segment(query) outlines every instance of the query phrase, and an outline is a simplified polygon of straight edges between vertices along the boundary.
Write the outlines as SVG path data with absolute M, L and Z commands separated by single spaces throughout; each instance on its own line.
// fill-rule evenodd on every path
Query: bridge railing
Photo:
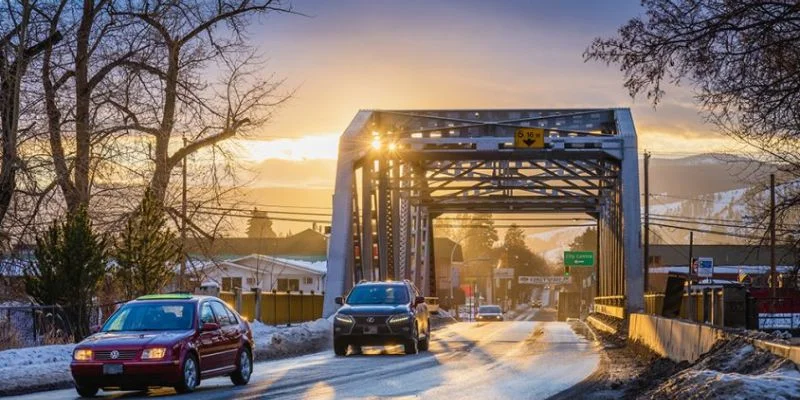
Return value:
M 675 310 L 678 315 L 665 315 L 663 308 L 665 297 L 664 293 L 645 294 L 645 313 L 668 317 L 672 316 L 678 318 L 717 326 L 742 327 L 750 327 L 753 323 L 750 316 L 754 313 L 753 305 L 749 304 L 746 294 L 741 288 L 721 287 L 709 287 L 691 288 L 684 291 L 681 299 L 680 310 Z
M 594 311 L 601 314 L 620 319 L 625 319 L 625 296 L 617 295 L 619 296 L 603 296 L 594 298 Z

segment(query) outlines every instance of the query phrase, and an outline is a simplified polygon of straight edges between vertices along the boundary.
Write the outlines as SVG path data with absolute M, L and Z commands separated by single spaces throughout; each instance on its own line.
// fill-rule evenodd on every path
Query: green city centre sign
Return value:
M 564 251 L 564 265 L 568 267 L 590 267 L 594 266 L 594 252 L 588 251 Z

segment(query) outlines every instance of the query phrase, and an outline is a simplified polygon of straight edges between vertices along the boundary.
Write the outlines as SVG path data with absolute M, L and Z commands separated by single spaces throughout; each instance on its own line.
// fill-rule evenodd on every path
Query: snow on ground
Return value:
M 327 319 L 318 319 L 318 320 L 288 327 L 277 327 L 265 325 L 259 322 L 251 322 L 256 348 L 256 359 L 274 358 L 305 353 L 326 348 L 330 345 L 332 334 L 332 323 Z
M 662 385 L 659 389 L 656 397 L 664 396 L 674 398 L 702 398 L 713 399 L 717 398 L 732 399 L 756 399 L 760 398 L 779 399 L 795 399 L 800 398 L 800 373 L 796 370 L 784 369 L 756 375 L 750 375 L 735 373 L 727 373 L 711 370 L 687 370 L 680 373 L 666 384 Z M 701 397 L 697 397 L 700 393 Z
M 69 365 L 75 344 L 52 345 L 0 351 L 0 396 L 15 393 L 23 393 L 29 390 L 41 390 L 68 386 L 71 381 Z
M 70 387 L 72 382 L 69 367 L 75 344 L 52 345 L 0 351 L 0 396 L 57 388 Z M 289 326 L 275 327 L 256 322 L 251 323 L 256 349 L 256 360 L 282 357 L 312 352 L 326 348 L 330 343 L 332 323 L 326 319 Z
M 781 399 L 800 399 L 800 373 L 794 363 L 763 350 L 755 348 L 744 339 L 732 339 L 719 344 L 694 365 L 681 371 L 667 379 L 651 392 L 645 394 L 640 398 L 652 398 L 753 399 L 758 398 Z

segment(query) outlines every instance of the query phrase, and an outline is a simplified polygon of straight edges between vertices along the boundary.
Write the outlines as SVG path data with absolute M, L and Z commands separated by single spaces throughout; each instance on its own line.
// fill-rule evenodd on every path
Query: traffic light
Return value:
M 570 276 L 570 268 L 569 266 L 565 266 L 564 269 L 564 276 Z

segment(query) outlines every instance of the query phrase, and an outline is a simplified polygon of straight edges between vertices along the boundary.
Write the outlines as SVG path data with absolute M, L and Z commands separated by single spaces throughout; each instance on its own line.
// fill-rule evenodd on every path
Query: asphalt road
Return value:
M 171 399 L 320 399 L 396 397 L 405 398 L 448 399 L 474 398 L 489 399 L 541 399 L 554 395 L 578 383 L 591 374 L 599 366 L 599 356 L 593 344 L 574 333 L 566 323 L 551 321 L 553 312 L 530 310 L 516 317 L 519 321 L 483 323 L 466 322 L 453 324 L 434 332 L 430 351 L 411 356 L 402 355 L 402 347 L 382 348 L 366 348 L 363 354 L 337 358 L 330 351 L 288 359 L 257 363 L 250 384 L 244 387 L 233 387 L 226 377 L 206 381 L 191 395 L 178 396 L 170 389 L 152 390 L 148 392 L 100 392 L 101 397 L 118 398 L 167 397 Z M 14 399 L 72 399 L 77 397 L 74 390 L 60 390 L 21 396 Z

